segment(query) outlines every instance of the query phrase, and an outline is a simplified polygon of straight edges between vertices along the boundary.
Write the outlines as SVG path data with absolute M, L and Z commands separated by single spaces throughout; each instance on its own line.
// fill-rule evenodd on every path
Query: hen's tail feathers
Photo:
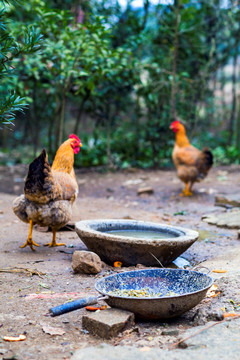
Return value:
M 213 164 L 213 155 L 211 151 L 207 148 L 204 148 L 203 151 L 204 157 L 206 162 L 206 166 L 207 166 L 209 170 Z
M 29 165 L 29 169 L 27 177 L 25 183 L 24 191 L 25 195 L 28 200 L 43 204 L 55 199 L 60 198 L 60 194 L 61 190 L 57 184 L 55 185 L 51 170 L 50 164 L 49 164 L 46 150 L 44 148 L 40 155 Z
M 204 148 L 201 153 L 201 154 L 198 159 L 197 164 L 197 165 L 199 172 L 198 178 L 201 179 L 205 178 L 208 173 L 209 169 L 212 167 L 213 163 L 213 155 L 209 149 L 208 148 Z

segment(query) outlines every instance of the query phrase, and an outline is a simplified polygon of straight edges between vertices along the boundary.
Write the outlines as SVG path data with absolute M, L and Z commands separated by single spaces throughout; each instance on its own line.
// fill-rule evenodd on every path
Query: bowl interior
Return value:
M 213 281 L 211 277 L 205 274 L 190 270 L 174 269 L 148 269 L 142 270 L 130 271 L 108 276 L 98 281 L 95 286 L 99 292 L 105 295 L 120 297 L 125 297 L 118 294 L 117 290 L 135 290 L 148 289 L 148 293 L 152 294 L 151 298 L 158 297 L 180 296 L 201 291 L 210 287 Z
M 145 224 L 138 222 L 122 222 L 120 221 L 116 223 L 111 222 L 95 223 L 89 225 L 90 229 L 97 231 L 106 235 L 115 236 L 128 237 L 142 239 L 140 238 L 149 239 L 155 239 L 176 238 L 185 234 L 183 231 L 166 226 L 161 226 L 157 224 Z

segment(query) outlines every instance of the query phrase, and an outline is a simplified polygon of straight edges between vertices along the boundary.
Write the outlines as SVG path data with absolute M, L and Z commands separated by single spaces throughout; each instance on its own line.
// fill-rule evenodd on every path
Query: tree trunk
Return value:
M 90 94 L 89 90 L 83 98 L 80 105 L 77 118 L 76 121 L 74 129 L 74 133 L 77 134 L 79 130 L 79 127 L 82 117 L 84 106 L 90 95 Z
M 66 96 L 65 91 L 63 91 L 62 96 L 61 109 L 60 118 L 59 127 L 58 142 L 58 146 L 59 148 L 63 141 L 64 125 L 65 110 L 66 100 Z
M 221 71 L 221 80 L 220 84 L 221 96 L 221 119 L 223 122 L 226 117 L 226 115 L 225 111 L 227 107 L 226 105 L 225 96 L 226 98 L 225 90 L 226 78 L 224 70 L 224 68 L 222 68 Z
M 109 169 L 111 166 L 111 118 L 108 110 L 107 123 L 107 168 Z
M 33 96 L 33 122 L 34 126 L 33 133 L 33 143 L 34 157 L 36 157 L 39 144 L 39 123 L 38 116 L 37 97 L 37 88 L 36 79 L 34 79 Z
M 238 46 L 235 47 L 235 48 L 233 60 L 233 64 L 232 81 L 232 105 L 230 117 L 229 122 L 229 132 L 228 145 L 232 145 L 233 144 L 234 136 L 234 129 L 236 114 L 236 102 L 237 74 L 237 66 L 238 50 Z
M 176 80 L 177 66 L 178 53 L 179 41 L 179 35 L 180 15 L 180 10 L 181 0 L 175 0 L 174 4 L 175 12 L 175 21 L 174 42 L 174 50 L 173 55 L 172 72 L 173 76 L 171 86 L 171 115 L 173 121 L 176 117 L 176 104 L 177 84 Z
M 236 125 L 236 147 L 239 151 L 240 149 L 240 94 L 237 98 L 238 105 L 237 108 Z

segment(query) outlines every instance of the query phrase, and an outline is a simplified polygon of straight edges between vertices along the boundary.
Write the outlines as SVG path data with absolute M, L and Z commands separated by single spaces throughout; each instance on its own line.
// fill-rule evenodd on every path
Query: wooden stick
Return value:
M 17 267 L 13 268 L 10 268 L 0 269 L 0 272 L 13 273 L 26 273 L 31 276 L 34 275 L 38 275 L 39 277 L 43 277 L 40 275 L 45 275 L 45 273 L 43 273 L 35 269 L 32 269 Z

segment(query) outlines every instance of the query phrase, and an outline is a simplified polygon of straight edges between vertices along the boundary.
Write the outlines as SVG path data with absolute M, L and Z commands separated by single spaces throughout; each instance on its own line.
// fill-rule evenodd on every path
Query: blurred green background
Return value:
M 169 130 L 170 123 L 177 118 L 185 123 L 190 141 L 197 147 L 208 146 L 213 152 L 216 164 L 238 164 L 240 160 L 240 103 L 239 80 L 240 6 L 238 1 L 218 0 L 133 1 L 101 0 L 49 0 L 5 1 L 1 2 L 0 23 L 1 44 L 0 55 L 0 164 L 29 163 L 45 146 L 51 161 L 60 143 L 72 133 L 77 133 L 83 144 L 80 156 L 76 156 L 75 167 L 97 167 L 116 169 L 132 167 L 151 168 L 172 166 L 171 155 L 175 135 Z

